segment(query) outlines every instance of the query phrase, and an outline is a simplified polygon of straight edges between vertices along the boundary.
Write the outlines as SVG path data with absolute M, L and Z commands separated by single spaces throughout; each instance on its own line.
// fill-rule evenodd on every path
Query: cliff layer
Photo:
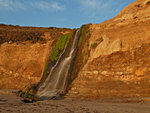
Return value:
M 122 11 L 114 18 L 99 24 L 90 25 L 90 33 L 91 35 L 89 39 L 89 48 L 90 54 L 87 62 L 84 66 L 80 71 L 77 78 L 73 82 L 71 86 L 71 90 L 69 91 L 68 96 L 73 97 L 96 98 L 107 97 L 105 98 L 124 97 L 131 97 L 150 96 L 150 37 L 150 9 L 149 0 L 138 0 L 131 4 Z
M 70 29 L 52 28 L 46 28 L 26 27 L 22 27 L 9 25 L 1 25 L 0 28 L 0 79 L 0 89 L 25 89 L 36 83 L 40 81 L 44 68 L 46 61 L 47 60 L 59 37 L 63 34 L 70 32 Z

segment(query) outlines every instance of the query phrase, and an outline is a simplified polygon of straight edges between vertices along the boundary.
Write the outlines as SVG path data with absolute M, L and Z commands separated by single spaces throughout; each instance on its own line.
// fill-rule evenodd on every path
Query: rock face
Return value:
M 96 98 L 100 98 L 131 97 L 150 96 L 150 9 L 149 0 L 138 0 L 131 4 L 122 11 L 114 18 L 104 22 L 100 24 L 95 24 L 90 26 L 90 30 L 91 36 L 89 40 L 90 50 L 90 55 L 87 62 L 84 66 L 79 73 L 78 77 L 72 82 L 72 87 L 67 96 L 73 97 Z M 94 50 L 92 47 L 92 45 L 96 43 L 98 44 Z M 101 40 L 99 39 L 104 39 L 99 43 L 97 43 L 97 40 Z
M 102 42 L 97 46 L 93 54 L 91 54 L 92 59 L 93 58 L 96 58 L 103 55 L 108 55 L 121 50 L 121 47 L 122 43 L 120 39 L 117 39 L 112 42 L 109 41 L 109 38 L 104 38 Z
M 5 43 L 1 45 L 0 52 L 0 89 L 23 89 L 34 83 L 38 82 L 40 80 L 42 71 L 44 66 L 45 58 L 46 54 L 47 44 L 38 44 L 40 43 L 32 44 L 25 44 L 27 45 L 18 44 L 18 45 L 14 43 L 15 44 L 9 44 Z
M 41 78 L 42 74 L 46 61 L 55 45 L 55 43 L 61 34 L 67 33 L 71 30 L 67 29 L 68 30 L 62 29 L 52 28 L 50 29 L 46 28 L 20 27 L 10 26 L 4 25 L 6 26 L 0 26 L 1 31 L 0 42 L 0 89 L 21 89 L 23 90 L 27 88 L 33 84 L 36 84 Z M 44 34 L 42 35 L 39 39 L 40 34 Z M 19 39 L 20 36 L 24 36 L 20 38 Z M 8 37 L 6 36 L 9 35 Z M 42 39 L 44 40 L 39 40 Z

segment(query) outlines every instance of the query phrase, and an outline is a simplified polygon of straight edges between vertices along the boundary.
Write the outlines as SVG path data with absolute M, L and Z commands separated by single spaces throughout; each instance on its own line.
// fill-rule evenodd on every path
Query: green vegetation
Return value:
M 17 96 L 21 97 L 25 99 L 30 99 L 31 102 L 35 102 L 39 100 L 39 98 L 35 96 L 35 95 L 30 92 L 26 91 L 25 92 L 21 91 L 19 91 L 18 93 L 17 91 Z
M 70 38 L 71 38 L 72 34 L 72 32 L 69 33 L 65 35 L 62 35 L 58 41 L 57 42 L 55 47 L 50 56 L 51 61 L 56 61 L 58 58 L 60 54 L 65 47 L 67 43 L 68 43 Z
M 23 98 L 24 98 L 37 99 L 37 97 L 34 97 L 36 96 L 27 92 L 21 92 L 17 95 Z
M 59 39 L 56 37 L 53 44 L 55 44 L 55 47 L 50 55 L 50 56 L 48 60 L 45 65 L 44 70 L 44 71 L 41 81 L 25 90 L 24 92 L 22 91 L 17 92 L 17 95 L 28 100 L 28 99 L 32 101 L 32 100 L 35 101 L 39 100 L 37 96 L 36 98 L 36 95 L 35 95 L 37 91 L 37 89 L 41 83 L 45 80 L 48 75 L 50 70 L 48 70 L 46 71 L 47 67 L 48 68 L 49 65 L 50 67 L 54 65 L 63 51 L 64 49 L 68 44 L 73 35 L 73 31 L 71 31 L 71 32 L 65 35 L 60 36 Z
M 75 63 L 73 69 L 73 73 L 72 71 L 70 83 L 75 79 L 82 68 L 83 68 L 87 61 L 89 57 L 89 51 L 90 53 L 89 48 L 89 44 L 90 30 L 89 28 L 91 24 L 87 24 L 85 25 L 84 25 L 80 28 L 78 34 L 79 32 L 79 36 L 80 36 L 78 45 L 79 45 L 78 51 L 77 55 L 78 54 L 76 58 Z
M 79 40 L 79 46 L 80 46 L 83 40 L 83 37 L 87 37 L 90 33 L 89 26 L 91 24 L 85 24 L 87 25 L 83 25 L 79 30 L 80 39 Z
M 44 70 L 46 70 L 48 68 L 49 62 L 46 62 L 45 67 L 44 65 Z
M 91 46 L 92 49 L 95 49 L 103 40 L 103 38 L 101 37 L 97 39 L 96 42 L 94 42 Z
M 38 101 L 39 99 L 36 95 L 35 97 L 35 93 L 37 89 L 38 83 L 36 84 L 31 86 L 30 88 L 26 89 L 26 91 L 23 91 L 21 90 L 16 93 L 17 95 L 18 96 L 23 98 L 30 99 L 33 101 Z
M 94 43 L 90 46 L 94 49 L 98 46 L 98 43 Z
M 44 68 L 44 72 L 41 80 L 39 83 L 43 82 L 47 77 L 49 73 L 49 69 L 48 71 L 47 69 L 49 65 L 50 67 L 54 65 L 52 64 L 55 64 L 59 57 L 62 53 L 66 46 L 70 41 L 71 37 L 72 37 L 74 32 L 72 30 L 70 33 L 60 36 L 59 38 L 55 43 L 55 47 L 50 55 L 50 56 L 46 63 Z
M 79 42 L 79 46 L 80 46 L 82 42 L 82 38 L 84 37 L 80 36 Z

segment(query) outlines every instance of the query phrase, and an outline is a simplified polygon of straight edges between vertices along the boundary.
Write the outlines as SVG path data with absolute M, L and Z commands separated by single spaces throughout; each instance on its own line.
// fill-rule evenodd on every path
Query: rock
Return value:
M 144 75 L 147 70 L 147 67 L 144 67 L 136 69 L 134 74 L 137 76 L 141 76 Z
M 33 99 L 26 98 L 22 100 L 22 101 L 26 103 L 31 103 L 39 101 L 37 99 Z
M 4 73 L 2 74 L 0 74 L 0 88 L 11 89 L 24 89 L 32 84 L 34 84 L 38 81 L 36 79 L 32 79 L 32 81 L 31 82 L 30 76 L 37 77 L 40 79 L 42 75 L 42 72 L 45 62 L 46 55 L 48 50 L 47 45 L 39 44 L 41 43 L 29 44 L 25 45 L 13 43 L 14 44 L 3 43 L 5 44 L 1 44 L 0 51 L 0 73 Z M 34 75 L 30 75 L 33 73 L 34 73 Z M 6 77 L 9 75 L 11 77 Z M 30 78 L 30 82 L 29 80 Z M 4 82 L 5 81 L 7 82 Z
M 93 71 L 93 74 L 98 74 L 100 72 L 96 71 Z
M 150 1 L 146 1 L 146 5 L 150 5 Z
M 96 58 L 101 56 L 108 55 L 121 50 L 122 44 L 121 40 L 119 39 L 115 39 L 114 41 L 110 42 L 109 38 L 104 38 L 102 42 L 96 47 L 95 51 L 92 56 L 92 58 Z
M 124 73 L 122 72 L 116 72 L 117 75 L 122 75 Z
M 15 73 L 14 76 L 15 77 L 19 77 L 19 73 Z
M 14 42 L 10 41 L 7 43 L 11 44 Z
M 9 74 L 12 74 L 14 72 L 10 71 Z
M 107 75 L 108 72 L 106 71 L 102 71 L 101 74 L 103 75 Z

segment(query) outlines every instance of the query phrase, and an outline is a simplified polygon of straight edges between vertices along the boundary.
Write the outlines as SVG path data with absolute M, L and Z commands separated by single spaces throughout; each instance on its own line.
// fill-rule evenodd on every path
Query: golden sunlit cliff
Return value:
M 87 62 L 81 70 L 78 75 L 78 76 L 72 84 L 71 89 L 68 94 L 68 96 L 73 97 L 96 98 L 107 97 L 105 98 L 124 97 L 131 97 L 150 96 L 150 0 L 138 0 L 128 6 L 115 17 L 100 24 L 94 24 L 90 26 L 90 33 L 91 35 L 89 39 L 89 46 L 90 54 Z
M 0 85 L 0 89 L 25 89 L 32 85 L 37 83 L 41 79 L 43 70 L 45 65 L 45 63 L 49 55 L 54 47 L 56 42 L 61 35 L 70 32 L 70 29 L 56 28 L 52 27 L 48 28 L 25 27 L 16 26 L 8 25 L 3 25 L 3 23 L 0 27 L 0 34 L 1 32 L 0 39 Z

